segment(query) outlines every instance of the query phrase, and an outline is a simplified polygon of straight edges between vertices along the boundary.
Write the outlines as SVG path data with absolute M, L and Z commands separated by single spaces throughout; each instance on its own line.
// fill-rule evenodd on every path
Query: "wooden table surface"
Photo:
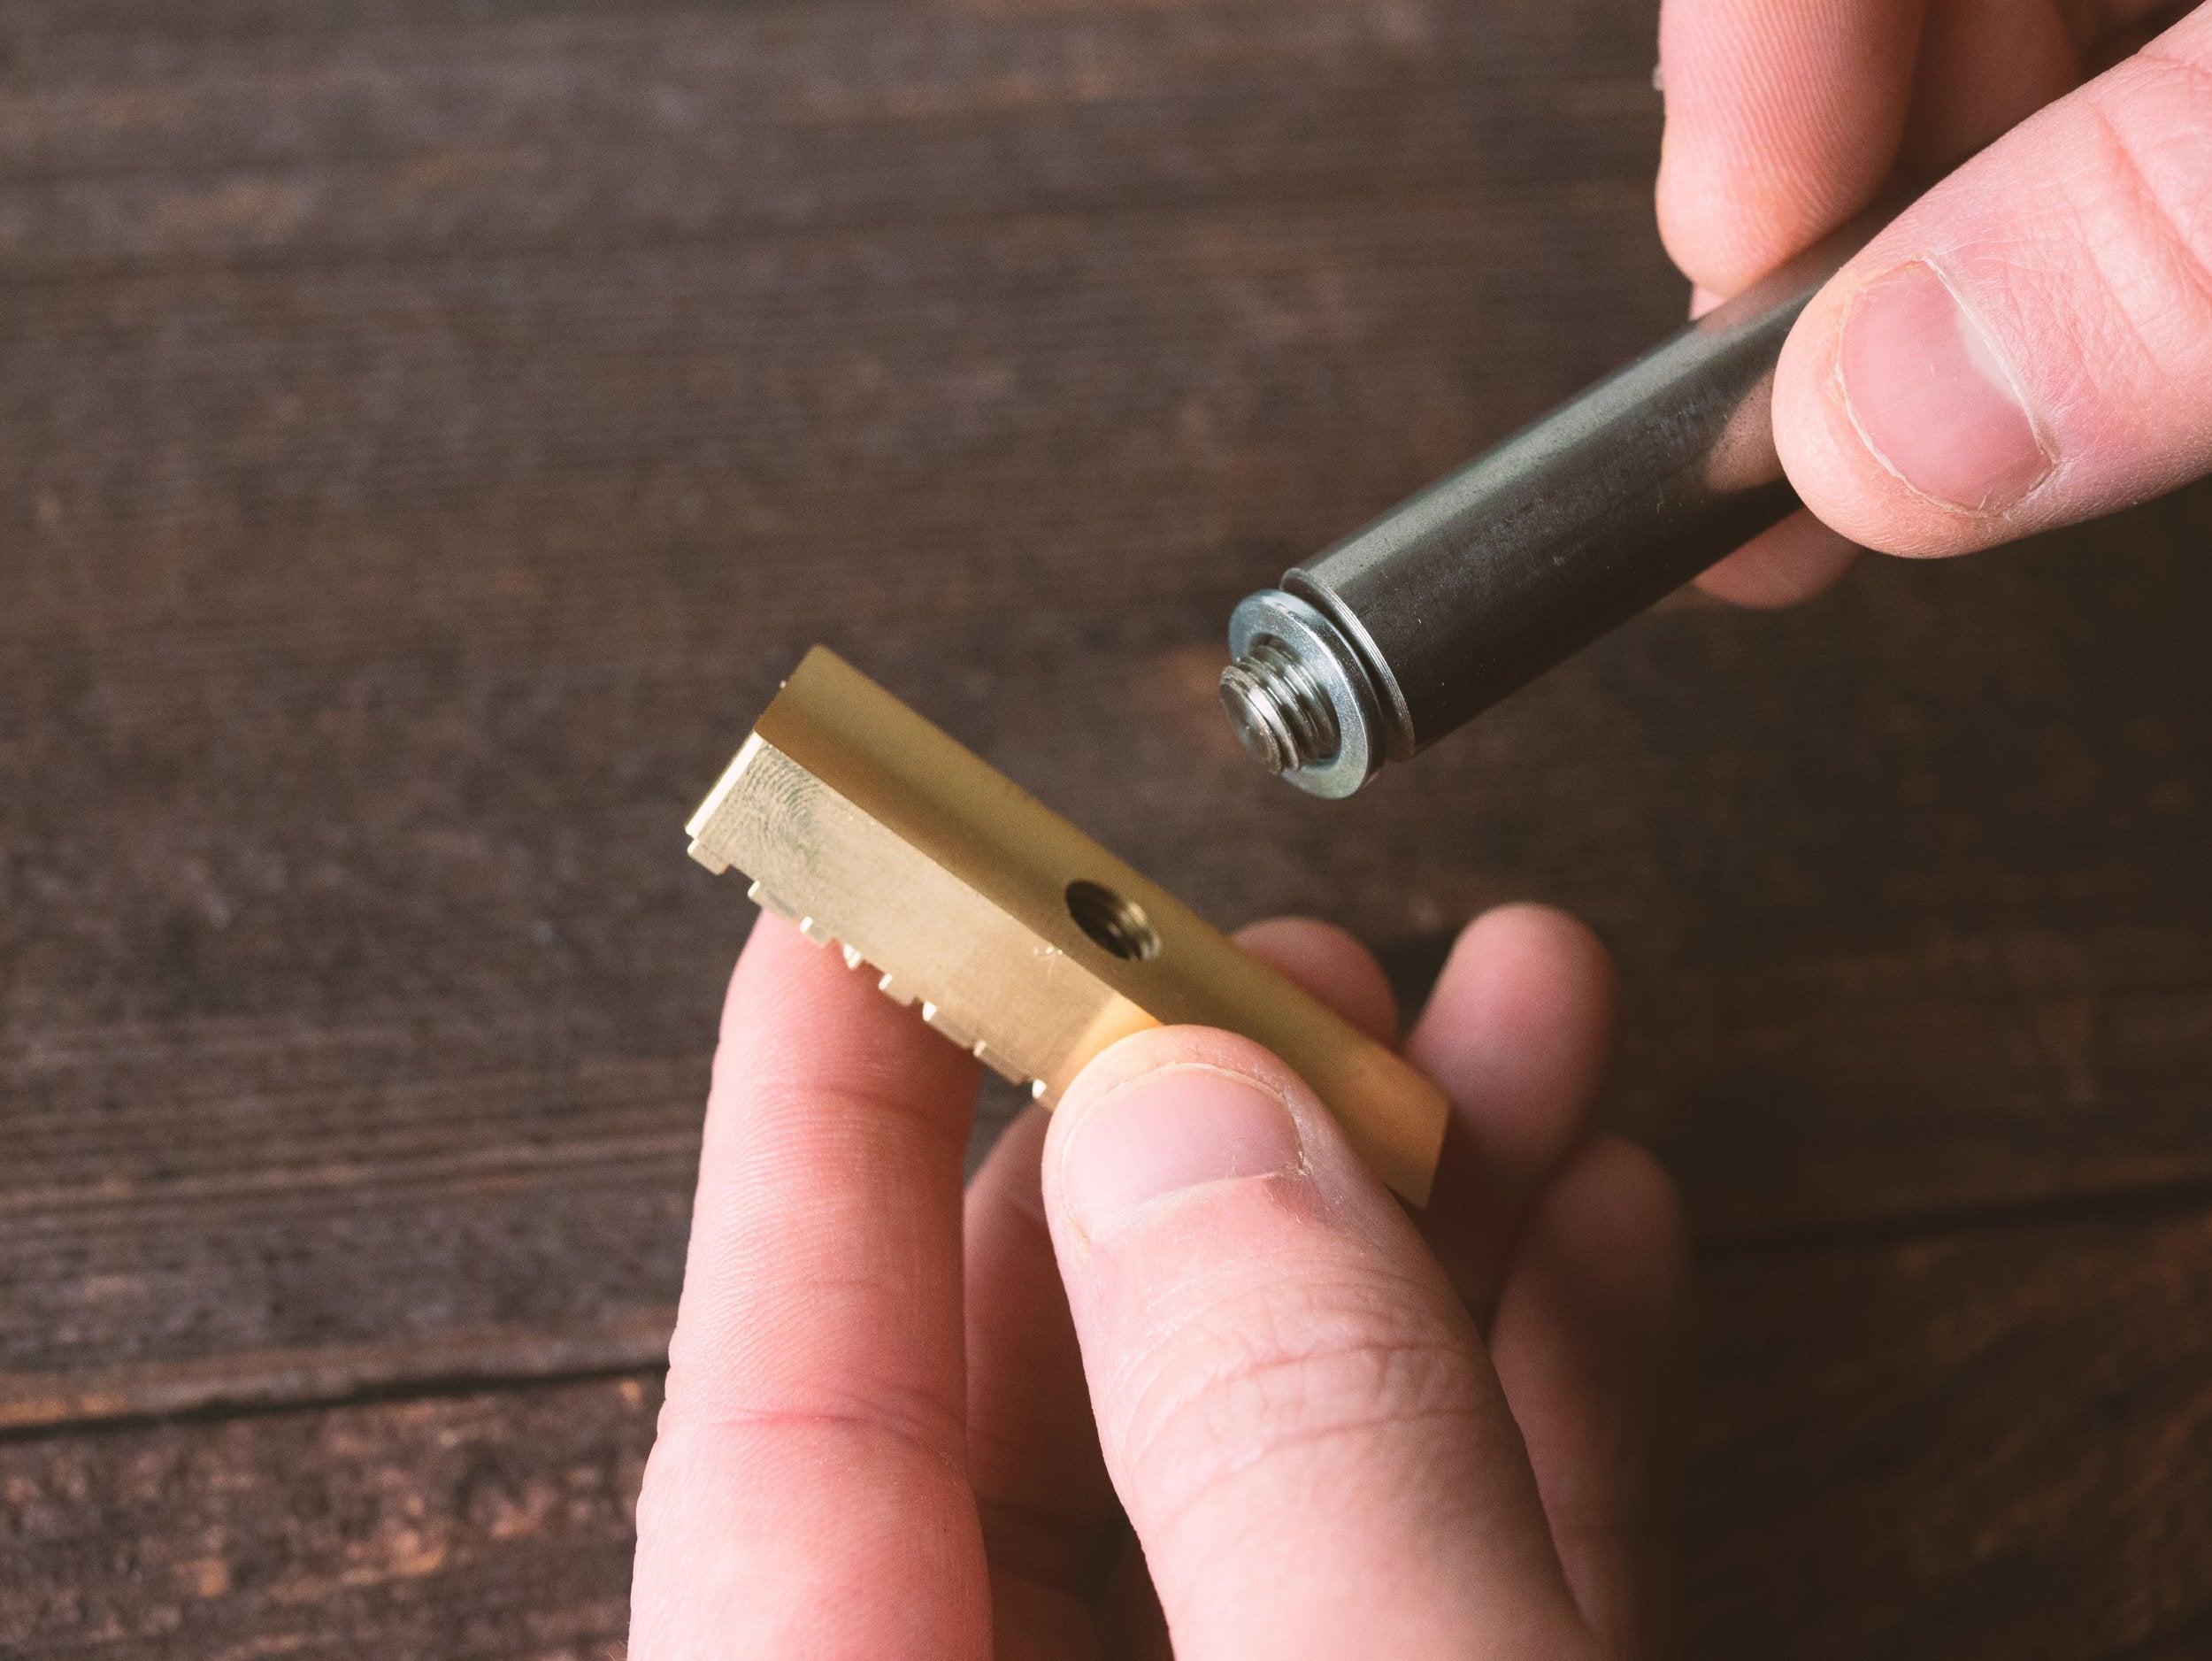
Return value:
M 828 641 L 1219 921 L 1303 910 L 1350 926 L 1416 982 L 1455 921 L 1502 898 L 1540 896 L 1589 918 L 1624 965 L 1629 1029 L 1608 1117 L 1657 1150 L 1683 1185 L 1698 1238 L 1703 1361 L 1685 1530 L 1686 1624 L 1698 1656 L 2183 1656 L 2212 1652 L 2212 502 L 2204 488 L 2015 551 L 1929 567 L 1871 559 L 1825 599 L 1783 616 L 1671 602 L 1348 804 L 1301 799 L 1237 754 L 1210 690 L 1234 599 L 1672 327 L 1685 302 L 1649 223 L 1659 111 L 1649 0 L 0 0 L 0 1652 L 17 1657 L 606 1657 L 624 1632 L 631 1517 L 678 1280 L 714 1009 L 749 912 L 683 856 L 680 821 L 806 643 Z

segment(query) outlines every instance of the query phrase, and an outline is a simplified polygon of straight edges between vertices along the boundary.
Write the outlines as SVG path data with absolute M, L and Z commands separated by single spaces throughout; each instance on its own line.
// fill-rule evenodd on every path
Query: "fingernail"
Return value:
M 2048 474 L 2055 465 L 1992 337 L 1932 265 L 1911 260 L 1864 288 L 1849 304 L 1839 341 L 1839 372 L 1847 408 L 1862 438 L 1891 471 L 1921 495 L 1968 511 L 1986 511 L 2010 504 Z
M 1073 1220 L 1086 1234 L 1096 1235 L 1160 1196 L 1209 1182 L 1289 1173 L 1300 1167 L 1302 1152 L 1294 1124 L 1281 1097 L 1248 1079 L 1210 1065 L 1167 1068 L 1122 1086 L 1079 1109 L 1081 1117 L 1062 1157 L 1062 1188 Z

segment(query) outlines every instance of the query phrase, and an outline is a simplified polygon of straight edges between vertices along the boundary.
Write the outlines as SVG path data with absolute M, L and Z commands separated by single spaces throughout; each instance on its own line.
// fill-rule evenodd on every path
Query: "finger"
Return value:
M 761 918 L 730 986 L 710 1096 L 691 1240 L 661 1423 L 640 1500 L 633 1657 L 835 1655 L 985 1657 L 991 1640 L 979 1533 L 964 1473 L 959 1247 L 960 1169 L 974 1092 L 974 1064 L 787 923 Z
M 1109 1468 L 1141 1543 L 1179 1657 L 1582 1652 L 1588 1646 L 1550 1546 L 1521 1443 L 1473 1328 L 1401 1209 L 1361 1165 L 1320 1102 L 1279 1061 L 1248 1041 L 1202 1028 L 1165 1028 L 1125 1039 L 1092 1064 L 1072 1086 L 1047 1136 L 1043 1190 Z
M 1781 6 L 1762 0 L 1662 0 L 1659 54 L 1667 109 L 1655 202 L 1668 253 L 1694 282 L 1718 295 L 1733 294 L 1841 223 L 1871 199 L 1895 164 L 1906 125 L 1922 0 L 1816 0 Z
M 988 1560 L 998 1661 L 1078 1657 L 1095 1650 L 1094 1615 L 1125 1531 L 1100 1450 L 1074 1329 L 1053 1255 L 1039 1183 L 1048 1115 L 1034 1104 L 1010 1125 L 970 1185 L 965 1207 L 969 1466 Z
M 1580 922 L 1548 906 L 1516 904 L 1486 912 L 1462 932 L 1406 1047 L 1406 1056 L 1442 1087 L 1455 1104 L 1431 1200 L 1421 1219 L 1421 1231 L 1479 1325 L 1489 1320 L 1509 1252 L 1533 1197 L 1580 1138 L 1610 1056 L 1617 997 L 1611 961 L 1595 936 Z
M 1010 1126 L 970 1185 L 964 1208 L 970 1466 L 990 1565 L 995 1631 L 1000 1661 L 1031 1656 L 1061 1658 L 1081 1654 L 1096 1641 L 1090 1619 L 1119 1560 L 1127 1529 L 1102 1459 L 1074 1330 L 1045 1222 L 1039 1176 L 1048 1116 L 1033 1106 Z M 1240 943 L 1379 1040 L 1394 1041 L 1395 1011 L 1388 982 L 1365 948 L 1341 930 L 1310 919 L 1281 919 L 1257 923 L 1239 933 Z
M 1479 1319 L 1486 1319 L 1504 1257 L 1529 1199 L 1563 1158 L 1582 1130 L 1609 1054 L 1617 994 L 1609 957 L 1583 924 L 1548 907 L 1521 905 L 1499 908 L 1469 927 L 1448 959 L 1407 1053 L 1443 1084 L 1455 1103 L 1435 1188 L 1419 1225 Z M 1380 967 L 1353 935 L 1312 919 L 1284 919 L 1251 926 L 1238 940 L 1383 1042 L 1394 1036 L 1394 1000 Z
M 1685 1227 L 1671 1182 L 1647 1155 L 1610 1137 L 1585 1146 L 1540 1199 L 1513 1259 L 1493 1333 L 1492 1351 L 1502 1386 L 1525 1440 L 1554 1542 L 1579 1608 L 1614 1661 L 1672 1653 L 1674 1508 L 1682 1453 L 1688 1370 L 1688 1269 Z
M 1950 167 L 2078 84 L 2083 75 L 2081 50 L 2060 4 L 2017 0 L 1934 0 L 1928 5 L 1916 58 L 1910 109 L 1900 152 L 1901 175 L 1922 181 Z
M 1395 1048 L 1397 1041 L 1397 1011 L 1389 980 L 1371 952 L 1354 936 L 1340 928 L 1308 918 L 1279 918 L 1251 924 L 1237 933 L 1237 942 L 1379 1042 Z
M 2212 9 L 2201 8 L 2139 54 L 2016 127 L 1921 198 L 1822 290 L 1793 328 L 1777 373 L 1776 442 L 1793 485 L 1815 513 L 1853 541 L 1900 554 L 1952 555 L 2110 511 L 2170 488 L 2212 467 Z
M 1770 609 L 1794 605 L 1825 590 L 1846 573 L 1862 550 L 1808 512 L 1799 511 L 1784 519 L 1706 571 L 1697 581 L 1698 587 L 1717 598 L 1747 608 Z

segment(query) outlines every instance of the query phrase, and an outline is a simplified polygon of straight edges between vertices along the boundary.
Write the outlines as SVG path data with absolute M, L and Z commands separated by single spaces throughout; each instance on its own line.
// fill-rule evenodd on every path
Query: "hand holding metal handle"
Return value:
M 1785 339 L 1809 300 L 1888 217 L 1870 212 L 1551 413 L 1241 603 L 1233 612 L 1221 696 L 1248 750 L 1263 765 L 1317 796 L 1349 796 L 1386 760 L 1404 760 L 1696 575 L 1800 505 L 1777 457 L 1770 423 L 1774 371 Z

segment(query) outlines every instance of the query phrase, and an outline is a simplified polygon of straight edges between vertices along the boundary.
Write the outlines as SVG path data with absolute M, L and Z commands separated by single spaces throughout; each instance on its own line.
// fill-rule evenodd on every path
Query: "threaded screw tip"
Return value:
M 1278 774 L 1325 762 L 1336 754 L 1341 735 L 1333 706 L 1321 686 L 1287 645 L 1272 636 L 1262 636 L 1222 672 L 1220 696 L 1247 752 L 1271 773 Z

